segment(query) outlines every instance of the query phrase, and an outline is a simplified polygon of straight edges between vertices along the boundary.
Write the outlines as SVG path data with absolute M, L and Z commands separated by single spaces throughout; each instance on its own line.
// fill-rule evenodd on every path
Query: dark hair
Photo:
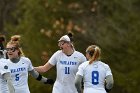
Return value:
M 0 42 L 4 42 L 5 40 L 5 36 L 4 35 L 0 35 Z
M 69 33 L 67 34 L 70 39 L 71 42 L 73 42 L 73 34 L 71 32 L 67 32 Z
M 5 36 L 4 35 L 0 35 L 0 50 L 4 50 L 4 47 L 3 42 L 5 42 Z

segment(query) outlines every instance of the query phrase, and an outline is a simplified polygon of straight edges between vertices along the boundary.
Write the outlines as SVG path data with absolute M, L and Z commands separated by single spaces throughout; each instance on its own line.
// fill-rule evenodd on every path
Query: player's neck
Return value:
M 9 59 L 14 63 L 18 63 L 20 59 L 20 57 L 16 58 Z
M 71 56 L 74 52 L 74 50 L 73 49 L 69 49 L 63 52 L 68 56 Z

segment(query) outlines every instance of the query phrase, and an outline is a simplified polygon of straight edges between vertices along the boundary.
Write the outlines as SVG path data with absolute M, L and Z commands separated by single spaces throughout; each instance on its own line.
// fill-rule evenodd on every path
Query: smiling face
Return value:
M 60 48 L 61 49 L 63 50 L 67 48 L 69 44 L 68 42 L 64 41 L 60 41 L 59 40 L 58 45 Z
M 59 40 L 58 45 L 64 54 L 65 53 L 67 55 L 71 55 L 74 51 L 73 47 L 71 43 L 66 41 L 60 41 Z
M 14 46 L 13 44 L 9 44 L 6 46 L 7 54 L 9 59 L 18 58 L 19 56 L 19 48 Z

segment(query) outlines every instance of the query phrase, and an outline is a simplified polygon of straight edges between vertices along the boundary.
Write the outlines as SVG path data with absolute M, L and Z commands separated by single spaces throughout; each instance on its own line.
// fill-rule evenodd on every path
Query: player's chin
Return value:
M 8 55 L 9 60 L 10 59 L 13 59 L 15 57 L 12 55 Z
M 64 48 L 60 47 L 61 50 L 64 50 L 62 49 Z

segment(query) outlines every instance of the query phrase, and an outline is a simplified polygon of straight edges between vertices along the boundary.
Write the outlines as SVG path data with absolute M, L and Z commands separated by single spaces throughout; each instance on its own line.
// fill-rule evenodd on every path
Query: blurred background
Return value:
M 140 30 L 139 32 L 140 26 L 140 0 L 0 0 L 0 34 L 6 35 L 6 42 L 10 40 L 10 36 L 17 34 L 21 35 L 21 44 L 26 56 L 30 58 L 34 66 L 44 65 L 54 52 L 58 50 L 57 42 L 59 38 L 63 35 L 69 33 L 67 32 L 72 32 L 74 36 L 74 44 L 76 49 L 84 54 L 87 47 L 92 44 L 96 44 L 101 47 L 102 53 L 102 61 L 108 64 L 112 70 L 115 82 L 112 91 L 109 93 L 140 93 L 140 65 L 139 60 L 140 62 L 140 57 L 138 57 L 140 50 Z M 52 86 L 43 84 L 30 76 L 29 77 L 29 85 L 31 93 L 51 93 L 52 89 Z M 43 74 L 44 76 L 55 79 L 56 75 L 55 68 L 54 68 L 47 72 Z

